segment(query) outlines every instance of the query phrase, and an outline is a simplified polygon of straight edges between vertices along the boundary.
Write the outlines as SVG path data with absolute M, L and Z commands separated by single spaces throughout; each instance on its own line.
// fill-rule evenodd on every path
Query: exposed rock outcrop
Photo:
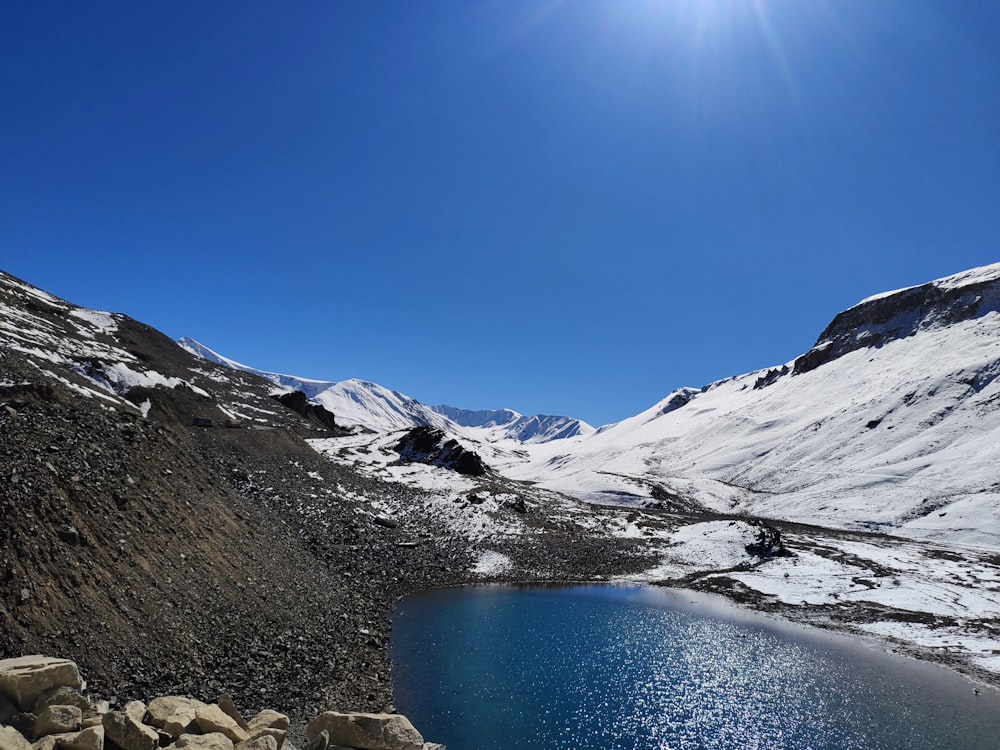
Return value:
M 311 403 L 303 391 L 292 391 L 286 393 L 276 394 L 271 396 L 280 403 L 321 428 L 337 434 L 345 434 L 348 430 L 343 430 L 336 424 L 335 415 L 320 404 Z
M 439 429 L 428 426 L 420 426 L 408 431 L 395 447 L 402 461 L 421 463 L 442 467 L 470 476 L 484 476 L 488 468 L 477 453 L 463 448 L 456 439 L 449 438 Z
M 794 360 L 793 375 L 807 372 L 855 350 L 881 346 L 893 340 L 909 337 L 921 330 L 952 325 L 961 321 L 975 319 L 1000 310 L 1000 280 L 979 269 L 868 299 L 837 315 L 819 337 L 812 349 Z

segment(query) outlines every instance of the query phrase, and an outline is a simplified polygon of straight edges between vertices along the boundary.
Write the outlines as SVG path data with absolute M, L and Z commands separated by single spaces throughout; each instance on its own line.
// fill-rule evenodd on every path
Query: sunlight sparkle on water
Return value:
M 510 589 L 494 587 L 441 592 L 405 599 L 395 618 L 393 643 L 396 704 L 431 738 L 457 750 L 485 750 L 512 746 L 568 749 L 685 748 L 885 749 L 890 748 L 991 747 L 1000 730 L 1000 697 L 975 696 L 969 684 L 945 671 L 899 659 L 824 634 L 808 635 L 801 629 L 785 631 L 769 620 L 729 620 L 674 606 L 671 595 L 650 588 L 582 587 L 563 589 Z M 439 642 L 428 650 L 428 637 Z

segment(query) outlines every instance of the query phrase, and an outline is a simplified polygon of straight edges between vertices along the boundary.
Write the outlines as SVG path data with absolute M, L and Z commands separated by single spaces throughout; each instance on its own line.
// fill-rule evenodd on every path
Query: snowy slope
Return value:
M 508 440 L 537 443 L 592 433 L 594 428 L 581 421 L 566 417 L 540 415 L 527 417 L 511 410 L 470 411 L 447 406 L 427 406 L 404 394 L 367 381 L 352 379 L 337 382 L 314 380 L 259 370 L 227 358 L 190 338 L 183 338 L 178 341 L 182 347 L 204 359 L 238 370 L 252 373 L 272 382 L 281 390 L 302 390 L 309 399 L 332 411 L 339 425 L 360 427 L 376 432 L 389 432 L 425 425 L 430 425 L 475 441 L 494 442 Z
M 958 543 L 1000 547 L 1000 381 L 1000 263 L 916 287 L 871 297 L 837 316 L 809 352 L 782 367 L 731 378 L 700 389 L 681 389 L 642 413 L 585 438 L 532 447 L 530 462 L 500 467 L 505 473 L 594 501 L 635 500 L 666 497 L 697 502 L 709 508 L 839 527 L 870 529 Z

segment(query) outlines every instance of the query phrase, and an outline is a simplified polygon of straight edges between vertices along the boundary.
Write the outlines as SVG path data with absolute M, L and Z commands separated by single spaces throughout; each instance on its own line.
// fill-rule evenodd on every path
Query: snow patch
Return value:
M 512 568 L 513 564 L 509 556 L 492 550 L 488 550 L 481 553 L 477 561 L 470 570 L 474 573 L 480 575 L 488 576 L 501 574 Z

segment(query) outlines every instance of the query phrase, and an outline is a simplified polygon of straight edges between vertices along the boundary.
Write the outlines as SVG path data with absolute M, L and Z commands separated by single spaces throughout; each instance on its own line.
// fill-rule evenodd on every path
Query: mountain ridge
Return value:
M 209 361 L 259 376 L 282 388 L 303 391 L 309 399 L 332 411 L 342 424 L 353 425 L 376 431 L 396 430 L 424 426 L 432 426 L 476 440 L 494 441 L 508 439 L 520 442 L 543 442 L 588 434 L 595 429 L 583 421 L 568 417 L 543 415 L 525 416 L 511 409 L 489 410 L 468 410 L 446 405 L 428 406 L 407 395 L 372 382 L 353 378 L 341 381 L 323 381 L 260 370 L 228 358 L 191 338 L 183 337 L 177 342 L 187 350 Z
M 698 389 L 679 389 L 647 410 L 574 443 L 573 449 L 538 449 L 527 462 L 512 461 L 506 470 L 513 476 L 599 502 L 630 497 L 636 502 L 654 501 L 651 491 L 699 499 L 707 509 L 735 511 L 837 527 L 863 528 L 990 547 L 1000 546 L 1000 486 L 990 468 L 1000 456 L 992 436 L 1000 433 L 1000 263 L 870 298 L 836 316 L 809 352 L 779 367 L 737 375 Z

